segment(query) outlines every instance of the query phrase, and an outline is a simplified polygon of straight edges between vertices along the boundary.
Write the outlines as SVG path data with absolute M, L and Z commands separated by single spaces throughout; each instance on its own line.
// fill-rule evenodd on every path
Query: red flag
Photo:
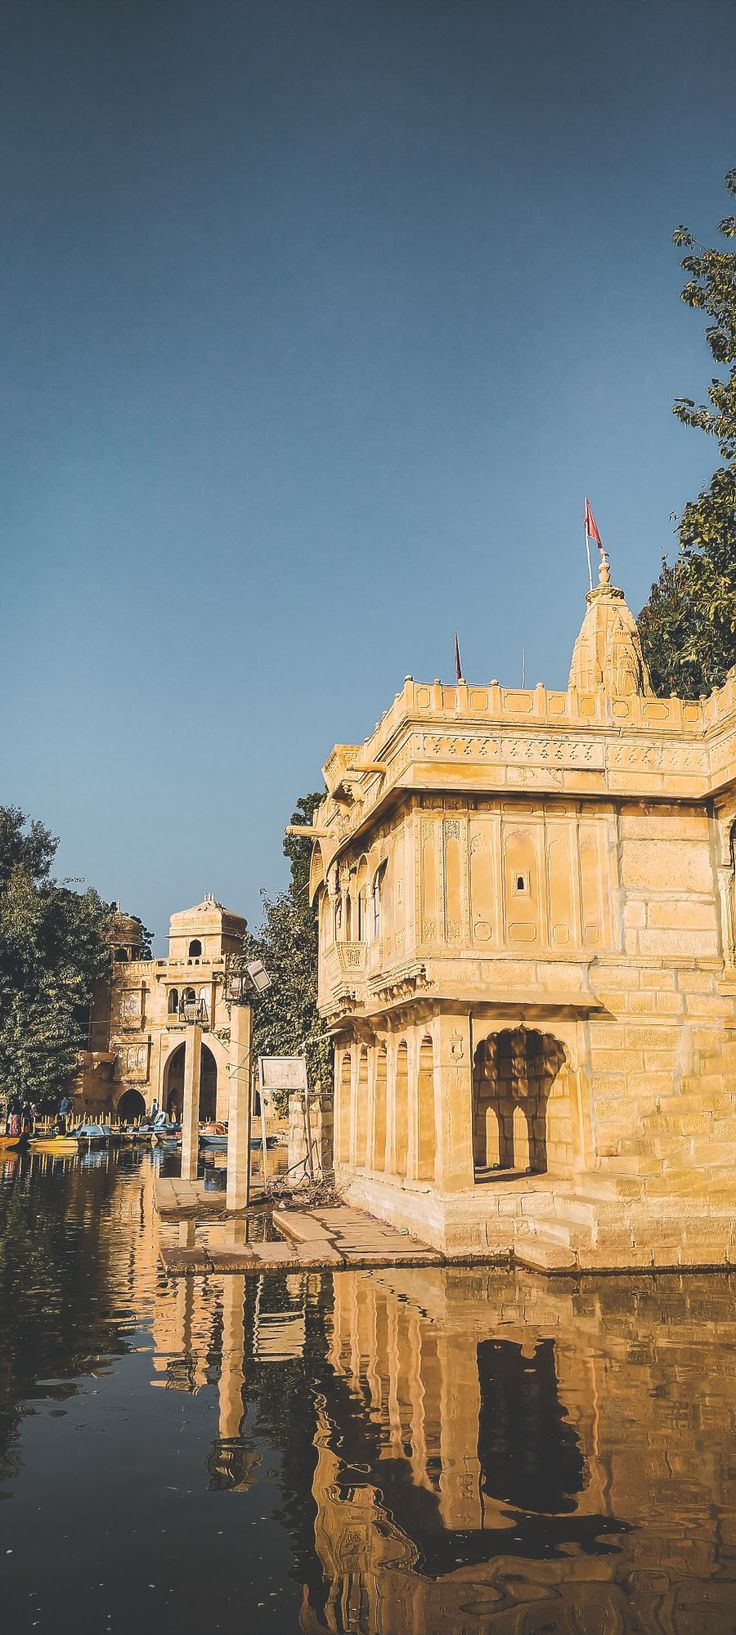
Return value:
M 454 645 L 455 666 L 456 680 L 459 683 L 463 681 L 462 669 L 460 655 L 458 636 L 455 632 Z
M 586 496 L 585 503 L 584 519 L 586 534 L 589 538 L 595 540 L 600 552 L 603 553 L 604 549 L 602 541 L 588 498 Z

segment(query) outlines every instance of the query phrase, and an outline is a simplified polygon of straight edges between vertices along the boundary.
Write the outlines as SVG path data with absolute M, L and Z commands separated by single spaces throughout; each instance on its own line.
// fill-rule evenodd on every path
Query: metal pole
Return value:
M 263 1180 L 264 1192 L 266 1188 L 267 1172 L 267 1159 L 266 1110 L 265 1097 L 262 1086 L 260 1089 L 260 1112 L 262 1144 L 262 1160 Z
M 585 544 L 589 581 L 589 588 L 592 592 L 593 586 L 592 568 L 589 545 L 589 539 L 587 526 L 587 522 L 584 521 Z
M 314 1166 L 312 1144 L 311 1127 L 309 1105 L 309 1090 L 307 1085 L 304 1091 L 305 1134 L 307 1157 L 307 1164 L 310 1180 L 314 1184 Z

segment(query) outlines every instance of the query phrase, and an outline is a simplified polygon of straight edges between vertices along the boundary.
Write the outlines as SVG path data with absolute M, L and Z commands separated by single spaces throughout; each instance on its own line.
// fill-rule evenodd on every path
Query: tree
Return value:
M 310 1086 L 320 1082 L 324 1090 L 332 1086 L 332 1052 L 329 1038 L 319 1017 L 316 1003 L 317 987 L 318 929 L 309 899 L 309 874 L 312 843 L 307 837 L 285 836 L 283 850 L 290 862 L 290 882 L 287 889 L 272 897 L 262 893 L 263 921 L 257 934 L 247 932 L 244 945 L 245 959 L 262 959 L 272 983 L 254 1006 L 254 1053 L 269 1055 L 306 1054 Z M 299 799 L 290 823 L 309 824 L 324 795 L 313 792 Z
M 688 251 L 680 263 L 688 278 L 680 294 L 687 305 L 709 316 L 706 338 L 715 363 L 727 371 L 726 378 L 712 377 L 708 391 L 709 404 L 698 406 L 692 398 L 677 398 L 672 410 L 679 420 L 716 438 L 723 463 L 715 472 L 708 487 L 684 507 L 678 526 L 680 554 L 672 567 L 665 562 L 639 620 L 642 641 L 655 689 L 695 696 L 721 684 L 736 659 L 736 251 L 726 248 L 708 249 L 697 243 L 688 229 L 680 225 L 672 236 L 675 245 Z M 736 215 L 722 219 L 718 229 L 726 240 L 736 240 Z M 735 169 L 724 178 L 729 194 L 736 197 Z
M 0 1090 L 29 1097 L 42 1107 L 55 1103 L 77 1063 L 78 1053 L 85 1046 L 90 1001 L 94 982 L 109 967 L 110 951 L 105 935 L 110 909 L 92 888 L 81 894 L 51 877 L 51 868 L 59 843 L 40 821 L 29 821 L 19 807 L 0 807 Z

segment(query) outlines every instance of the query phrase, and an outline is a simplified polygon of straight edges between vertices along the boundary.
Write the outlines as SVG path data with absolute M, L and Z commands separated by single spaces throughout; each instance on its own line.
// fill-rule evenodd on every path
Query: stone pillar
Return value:
M 250 1005 L 233 1005 L 230 1014 L 230 1041 L 227 1162 L 227 1191 L 226 1206 L 228 1211 L 244 1209 L 249 1201 L 251 1114 L 251 1047 L 252 1013 Z
M 223 1279 L 222 1313 L 223 1321 L 221 1366 L 218 1386 L 219 1434 L 220 1441 L 226 1443 L 235 1441 L 240 1435 L 243 1416 L 243 1388 L 245 1380 L 244 1357 L 245 1334 L 244 1327 L 245 1277 L 229 1276 Z
M 442 1013 L 433 1030 L 439 1079 L 440 1117 L 440 1142 L 436 1158 L 436 1179 L 441 1192 L 456 1191 L 472 1187 L 474 1182 L 473 1149 L 473 1088 L 471 1030 L 469 1017 L 465 1014 Z
M 185 1046 L 185 1063 L 183 1097 L 181 1179 L 193 1182 L 197 1177 L 199 1142 L 199 1115 L 201 1072 L 202 1028 L 198 1023 L 187 1027 Z

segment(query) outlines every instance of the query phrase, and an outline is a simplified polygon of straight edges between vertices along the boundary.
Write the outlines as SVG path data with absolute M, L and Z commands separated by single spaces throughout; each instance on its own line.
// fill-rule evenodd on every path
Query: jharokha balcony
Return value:
M 338 942 L 335 946 L 340 971 L 349 974 L 361 973 L 365 972 L 367 955 L 367 944 L 359 941 Z

